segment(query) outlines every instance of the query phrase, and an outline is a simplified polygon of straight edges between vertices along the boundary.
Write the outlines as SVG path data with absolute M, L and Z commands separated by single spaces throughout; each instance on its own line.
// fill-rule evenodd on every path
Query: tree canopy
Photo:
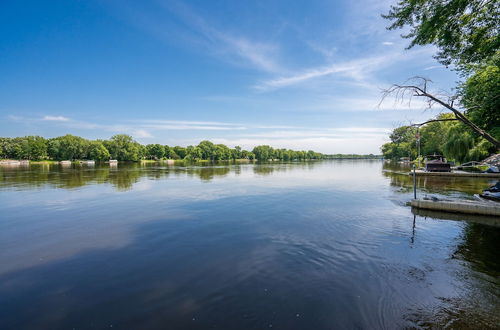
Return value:
M 390 159 L 398 159 L 402 157 L 409 157 L 416 160 L 418 154 L 417 139 L 420 138 L 420 155 L 442 154 L 449 159 L 459 162 L 470 161 L 478 161 L 482 160 L 495 150 L 494 146 L 483 138 L 474 135 L 465 129 L 464 124 L 459 121 L 439 121 L 442 120 L 452 119 L 453 114 L 442 114 L 436 118 L 438 121 L 432 121 L 419 127 L 406 125 L 395 128 L 390 135 L 391 142 L 384 144 L 381 149 L 385 158 Z
M 429 104 L 439 104 L 453 113 L 453 117 L 465 124 L 451 123 L 445 124 L 455 127 L 446 131 L 447 141 L 437 137 L 433 140 L 442 140 L 441 145 L 458 160 L 478 157 L 486 151 L 494 152 L 500 148 L 500 1 L 494 0 L 399 0 L 396 5 L 391 6 L 388 14 L 382 16 L 392 22 L 388 29 L 397 29 L 410 28 L 409 32 L 401 36 L 410 40 L 409 48 L 419 45 L 433 44 L 439 49 L 435 57 L 444 65 L 455 64 L 465 80 L 457 86 L 455 95 L 450 95 L 448 100 L 441 99 L 427 90 L 428 79 L 417 77 L 424 84 L 395 85 L 384 91 L 385 95 L 393 93 L 397 96 L 417 96 L 426 98 Z M 395 152 L 396 143 L 392 140 L 391 145 L 384 145 L 383 150 L 384 154 L 388 153 L 389 149 Z M 439 128 L 437 124 L 427 127 Z M 495 148 L 489 147 L 490 142 Z
M 443 64 L 448 65 L 453 63 L 462 67 L 470 65 L 483 63 L 494 56 L 500 47 L 500 1 L 494 0 L 400 0 L 396 5 L 392 5 L 388 13 L 382 16 L 392 21 L 388 29 L 400 29 L 408 26 L 411 31 L 401 36 L 410 40 L 409 48 L 418 45 L 435 44 L 439 49 L 436 58 Z
M 500 139 L 500 56 L 496 56 L 494 60 L 484 65 L 478 67 L 475 71 L 460 87 L 459 91 L 461 95 L 461 101 L 466 110 L 466 113 L 474 123 L 486 130 L 490 131 L 497 139 Z

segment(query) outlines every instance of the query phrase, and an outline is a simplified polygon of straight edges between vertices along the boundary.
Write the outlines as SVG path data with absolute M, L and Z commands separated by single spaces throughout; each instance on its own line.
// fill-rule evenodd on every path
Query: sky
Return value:
M 390 131 L 399 125 L 425 121 L 443 109 L 427 109 L 424 101 L 400 102 L 390 98 L 380 104 L 382 89 L 417 75 L 432 79 L 435 91 L 450 91 L 458 79 L 455 73 L 439 64 L 432 56 L 437 50 L 431 46 L 406 48 L 409 41 L 400 37 L 401 31 L 388 31 L 386 27 L 389 23 L 381 17 L 395 1 L 385 0 L 316 0 L 194 1 L 75 0 L 27 1 L 19 0 L 0 2 L 0 136 L 40 135 L 49 138 L 70 133 L 91 139 L 108 138 L 115 134 L 131 134 L 138 142 L 188 146 L 206 140 L 251 149 L 257 145 L 267 144 L 274 147 L 334 153 L 378 154 Z

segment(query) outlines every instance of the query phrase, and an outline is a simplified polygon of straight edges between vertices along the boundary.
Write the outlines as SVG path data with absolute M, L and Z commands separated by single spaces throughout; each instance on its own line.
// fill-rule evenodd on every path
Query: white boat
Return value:
M 72 162 L 68 160 L 63 160 L 65 161 L 60 161 L 59 164 L 62 165 L 71 165 Z
M 16 160 L 2 160 L 4 161 L 0 161 L 0 165 L 15 166 L 21 165 L 21 162 Z

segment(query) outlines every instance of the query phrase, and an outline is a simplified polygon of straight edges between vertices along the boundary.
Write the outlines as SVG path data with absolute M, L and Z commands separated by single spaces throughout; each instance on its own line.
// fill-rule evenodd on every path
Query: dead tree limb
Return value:
M 444 119 L 435 119 L 427 121 L 422 123 L 416 124 L 412 124 L 411 126 L 419 127 L 429 123 L 436 122 L 453 121 L 459 121 L 459 119 L 455 118 L 448 118 Z
M 382 91 L 383 96 L 380 103 L 382 103 L 385 98 L 391 95 L 395 97 L 397 100 L 402 101 L 408 99 L 410 103 L 413 97 L 425 97 L 429 108 L 436 104 L 440 105 L 454 114 L 456 119 L 460 121 L 469 127 L 478 134 L 494 145 L 498 149 L 500 149 L 500 141 L 496 140 L 495 138 L 472 122 L 459 110 L 453 106 L 453 101 L 457 98 L 453 97 L 450 97 L 450 103 L 444 101 L 438 97 L 428 92 L 427 91 L 427 84 L 431 80 L 421 77 L 414 77 L 408 81 L 417 81 L 421 84 L 414 85 L 410 84 L 406 85 L 394 85 L 389 88 Z

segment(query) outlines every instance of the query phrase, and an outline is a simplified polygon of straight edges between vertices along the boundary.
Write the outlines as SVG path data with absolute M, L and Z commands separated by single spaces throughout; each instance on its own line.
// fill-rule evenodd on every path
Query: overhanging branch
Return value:
M 453 102 L 447 103 L 431 93 L 427 92 L 427 84 L 431 80 L 421 77 L 415 77 L 410 79 L 408 79 L 421 83 L 416 85 L 408 84 L 410 85 L 393 85 L 389 88 L 382 91 L 382 98 L 379 105 L 384 101 L 384 99 L 390 95 L 394 96 L 398 100 L 402 101 L 407 98 L 411 102 L 412 97 L 422 97 L 426 98 L 428 108 L 430 108 L 437 103 L 455 114 L 456 119 L 468 126 L 478 134 L 494 145 L 498 149 L 500 149 L 500 142 L 488 133 L 469 120 L 462 112 L 453 106 Z M 448 121 L 446 120 L 434 120 L 437 121 Z M 453 101 L 455 98 L 449 98 Z

